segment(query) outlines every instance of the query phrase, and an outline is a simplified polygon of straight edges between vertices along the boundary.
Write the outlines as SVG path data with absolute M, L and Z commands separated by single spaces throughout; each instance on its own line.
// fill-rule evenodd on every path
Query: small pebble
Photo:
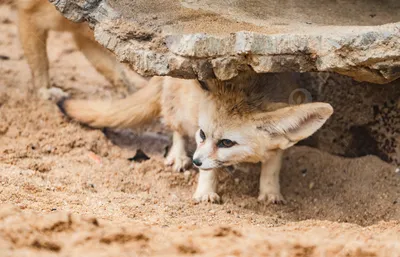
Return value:
M 313 189 L 314 185 L 314 182 L 311 182 L 309 185 L 309 189 Z
M 53 147 L 51 145 L 47 145 L 44 150 L 45 152 L 50 153 L 53 151 Z
M 239 184 L 240 180 L 239 178 L 235 178 L 234 180 L 235 184 Z
M 189 170 L 185 170 L 187 171 L 184 171 L 184 178 L 187 183 L 190 179 L 191 177 L 191 172 Z
M 171 197 L 171 199 L 175 201 L 179 201 L 179 197 L 175 194 L 172 194 Z

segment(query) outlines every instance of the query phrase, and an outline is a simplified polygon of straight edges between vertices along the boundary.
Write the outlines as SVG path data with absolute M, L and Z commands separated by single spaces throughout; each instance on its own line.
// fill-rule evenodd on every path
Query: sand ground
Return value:
M 157 123 L 144 131 L 105 131 L 88 129 L 66 119 L 51 101 L 34 100 L 26 94 L 32 80 L 18 40 L 15 14 L 7 6 L 0 6 L 0 246 L 1 256 L 259 256 L 400 256 L 400 250 L 400 175 L 395 168 L 372 156 L 354 159 L 347 159 L 330 155 L 308 147 L 293 147 L 285 155 L 281 178 L 283 194 L 288 202 L 285 206 L 270 206 L 257 202 L 258 174 L 257 168 L 252 173 L 235 172 L 231 174 L 222 174 L 220 191 L 224 202 L 220 205 L 194 204 L 190 199 L 195 187 L 197 172 L 175 173 L 163 165 L 164 148 L 170 144 L 169 133 Z M 111 85 L 94 70 L 73 44 L 70 35 L 52 32 L 48 44 L 52 83 L 77 97 L 108 98 L 117 96 Z M 152 158 L 142 163 L 128 161 L 140 148 Z

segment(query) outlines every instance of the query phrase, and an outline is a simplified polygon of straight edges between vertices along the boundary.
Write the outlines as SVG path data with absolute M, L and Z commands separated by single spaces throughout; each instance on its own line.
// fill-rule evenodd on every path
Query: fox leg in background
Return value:
M 32 16 L 29 11 L 21 10 L 19 12 L 19 33 L 22 46 L 29 66 L 31 70 L 33 82 L 34 87 L 29 88 L 32 93 L 35 86 L 37 90 L 38 88 L 45 90 L 49 88 L 49 70 L 48 58 L 46 50 L 46 43 L 48 31 L 44 29 L 37 26 L 36 22 Z
M 50 87 L 49 72 L 49 62 L 47 52 L 46 43 L 49 29 L 53 26 L 57 26 L 61 15 L 57 13 L 53 6 L 47 1 L 45 5 L 41 5 L 35 2 L 25 2 L 21 1 L 18 10 L 19 22 L 18 26 L 20 39 L 23 50 L 32 74 L 33 86 L 28 89 L 30 93 L 36 92 L 42 99 L 54 99 L 56 100 L 69 95 L 59 88 Z M 58 15 L 45 15 L 50 12 L 47 10 L 51 10 Z M 48 23 L 50 19 L 51 24 Z M 53 9 L 49 9 L 50 6 Z
M 195 192 L 193 196 L 194 200 L 198 202 L 207 202 L 218 203 L 220 202 L 220 198 L 218 194 L 216 193 L 218 184 L 218 173 L 217 175 L 218 170 L 217 169 L 209 170 L 201 170 L 200 168 L 197 187 Z
M 125 65 L 119 62 L 114 55 L 105 48 L 95 41 L 93 34 L 88 27 L 82 27 L 82 30 L 78 30 L 74 31 L 74 38 L 78 48 L 85 56 L 88 60 L 96 69 L 100 73 L 111 83 L 119 89 L 126 93 L 130 85 L 134 89 L 143 87 L 148 81 L 139 75 L 132 71 L 133 74 L 128 74 L 133 78 L 128 78 L 125 73 L 129 68 Z
M 262 162 L 260 178 L 260 188 L 258 200 L 263 201 L 267 200 L 269 204 L 270 203 L 285 203 L 284 199 L 280 192 L 280 187 L 279 176 L 281 167 L 283 150 L 276 150 L 272 155 L 266 162 Z
M 191 158 L 188 157 L 185 148 L 185 140 L 183 136 L 178 132 L 175 131 L 173 134 L 173 141 L 172 146 L 167 156 L 165 163 L 165 165 L 169 166 L 173 166 L 174 170 L 179 172 L 184 170 L 188 168 L 191 164 Z

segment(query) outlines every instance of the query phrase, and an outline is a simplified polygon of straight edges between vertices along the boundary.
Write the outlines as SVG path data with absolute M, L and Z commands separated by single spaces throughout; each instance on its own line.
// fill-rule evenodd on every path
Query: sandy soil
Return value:
M 294 147 L 286 152 L 281 179 L 283 193 L 288 202 L 286 206 L 267 206 L 256 201 L 258 170 L 248 173 L 222 174 L 220 191 L 224 202 L 220 205 L 194 204 L 190 199 L 195 187 L 197 172 L 175 173 L 163 166 L 163 154 L 170 141 L 169 134 L 157 123 L 145 131 L 103 131 L 87 129 L 64 118 L 53 102 L 34 100 L 26 94 L 30 79 L 30 73 L 18 41 L 15 14 L 5 6 L 0 6 L 0 242 L 1 256 L 186 256 L 190 255 L 209 256 L 400 256 L 400 225 L 399 192 L 400 175 L 393 167 L 372 156 L 354 159 L 347 159 L 330 155 L 308 147 Z M 112 87 L 95 71 L 75 48 L 68 34 L 52 33 L 48 44 L 51 66 L 52 83 L 78 97 L 116 97 Z M 128 161 L 140 148 L 152 158 L 141 163 Z
M 142 26 L 137 29 L 145 27 L 152 28 L 148 31 L 162 29 L 166 34 L 186 33 L 190 34 L 199 33 L 205 33 L 217 35 L 222 35 L 233 32 L 246 31 L 259 32 L 264 34 L 275 33 L 307 33 L 326 30 L 326 26 L 370 26 L 398 22 L 400 17 L 398 0 L 388 0 L 383 2 L 350 0 L 344 1 L 331 1 L 289 0 L 277 2 L 273 0 L 231 0 L 227 1 L 201 0 L 194 1 L 190 0 L 177 1 L 173 0 L 138 0 L 134 1 L 126 0 L 109 0 L 108 2 L 114 10 L 122 13 L 124 17 L 136 21 Z

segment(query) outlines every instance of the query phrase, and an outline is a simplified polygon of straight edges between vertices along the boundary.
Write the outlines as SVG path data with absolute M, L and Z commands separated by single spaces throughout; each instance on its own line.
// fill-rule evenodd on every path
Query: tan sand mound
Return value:
M 130 256 L 134 253 L 140 256 L 185 256 L 193 254 L 200 256 L 251 256 L 267 254 L 269 256 L 276 254 L 291 256 L 373 256 L 377 253 L 382 256 L 388 255 L 393 256 L 399 253 L 400 248 L 398 231 L 400 227 L 398 223 L 380 223 L 374 226 L 363 228 L 355 225 L 326 222 L 315 222 L 311 221 L 294 223 L 271 229 L 248 227 L 242 228 L 228 225 L 204 226 L 200 228 L 192 226 L 183 226 L 171 228 L 163 228 L 135 223 L 116 225 L 97 220 L 96 218 L 84 217 L 69 213 L 61 212 L 51 214 L 39 215 L 28 212 L 23 212 L 17 208 L 10 206 L 5 206 L 0 209 L 0 247 L 4 249 L 3 254 L 17 256 L 53 256 L 59 254 L 66 256 Z

